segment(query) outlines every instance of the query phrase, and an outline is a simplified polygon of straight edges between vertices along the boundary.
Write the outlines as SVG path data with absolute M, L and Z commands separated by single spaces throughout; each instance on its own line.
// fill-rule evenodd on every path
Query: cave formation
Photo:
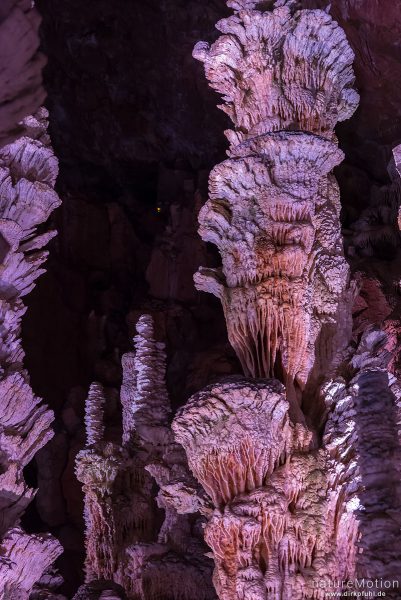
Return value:
M 401 96 L 400 15 L 393 3 L 355 0 L 238 0 L 115 2 L 82 3 L 77 0 L 5 0 L 0 8 L 0 251 L 1 257 L 0 440 L 1 464 L 0 599 L 19 600 L 316 600 L 363 591 L 365 597 L 401 598 L 401 386 L 400 359 Z

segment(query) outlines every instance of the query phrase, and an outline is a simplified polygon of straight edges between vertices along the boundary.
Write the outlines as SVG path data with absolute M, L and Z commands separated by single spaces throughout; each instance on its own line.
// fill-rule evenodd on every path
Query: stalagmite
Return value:
M 401 179 L 401 145 L 399 145 L 394 148 L 393 149 L 393 155 L 394 159 L 395 167 Z M 401 229 L 401 206 L 399 206 L 398 219 L 398 224 L 400 231 Z M 401 185 L 400 182 L 399 185 Z
M 127 589 L 128 585 L 126 570 L 129 561 L 127 551 L 131 544 L 141 541 L 150 542 L 152 534 L 152 479 L 144 469 L 146 458 L 141 435 L 143 431 L 147 442 L 151 441 L 148 434 L 152 431 L 152 414 L 150 409 L 166 402 L 166 395 L 159 386 L 160 380 L 156 369 L 163 369 L 163 362 L 158 363 L 160 350 L 153 338 L 153 324 L 149 316 L 142 316 L 138 323 L 135 341 L 135 352 L 123 356 L 123 382 L 121 392 L 123 415 L 123 442 L 122 446 L 105 441 L 103 417 L 103 408 L 105 404 L 105 392 L 100 384 L 95 383 L 91 386 L 86 404 L 87 447 L 77 457 L 76 471 L 78 479 L 84 483 L 86 532 L 86 579 L 88 583 L 98 579 L 112 580 Z
M 291 589 L 293 594 L 307 586 L 309 591 L 313 589 L 312 572 L 313 560 L 312 555 L 325 540 L 325 536 L 318 538 L 319 531 L 323 533 L 324 459 L 319 452 L 308 454 L 315 444 L 312 433 L 300 424 L 294 425 L 289 418 L 289 404 L 285 397 L 284 387 L 277 381 L 238 379 L 234 378 L 211 386 L 195 395 L 184 408 L 179 411 L 173 423 L 177 441 L 184 446 L 192 470 L 210 497 L 215 508 L 205 528 L 205 539 L 213 550 L 216 567 L 214 581 L 219 597 L 224 599 L 249 598 L 265 598 L 268 591 L 274 592 L 274 598 Z M 308 567 L 311 572 L 307 575 L 293 576 L 299 566 Z M 315 524 L 313 532 L 310 527 L 313 519 Z
M 392 598 L 398 598 L 400 563 L 398 530 L 401 524 L 401 450 L 399 440 L 401 395 L 399 383 L 385 369 L 390 356 L 385 350 L 386 335 L 374 330 L 365 333 L 353 358 L 354 377 L 348 381 L 338 378 L 327 383 L 323 389 L 329 413 L 321 447 L 312 431 L 299 424 L 294 425 L 289 417 L 289 407 L 282 384 L 273 380 L 229 379 L 210 386 L 192 397 L 172 422 L 176 438 L 185 448 L 191 469 L 210 497 L 215 510 L 206 513 L 208 520 L 205 530 L 205 539 L 214 552 L 215 568 L 214 583 L 220 599 L 224 600 L 253 599 L 324 599 L 334 582 L 381 578 L 392 583 Z
M 121 393 L 121 399 L 123 407 L 124 433 L 124 440 L 138 441 L 139 446 L 162 444 L 170 411 L 168 398 L 164 380 L 165 374 L 165 357 L 164 344 L 155 341 L 153 321 L 149 315 L 142 315 L 138 321 L 137 326 L 137 334 L 134 339 L 135 347 L 135 354 L 131 353 L 124 355 L 123 359 L 124 375 Z
M 114 443 L 106 441 L 104 437 L 103 408 L 106 402 L 104 390 L 100 384 L 94 383 L 90 388 L 86 406 L 85 420 L 87 432 L 87 447 L 78 454 L 76 461 L 76 473 L 79 480 L 84 484 L 83 489 L 85 496 L 86 550 L 86 580 L 88 584 L 95 580 L 111 580 L 122 584 L 125 562 L 125 551 L 128 544 L 147 534 L 151 517 L 148 503 L 149 487 L 145 485 L 140 469 L 136 467 L 132 458 L 124 448 Z
M 103 387 L 98 383 L 95 382 L 91 385 L 86 402 L 85 417 L 85 422 L 87 434 L 87 446 L 89 447 L 98 444 L 103 440 L 104 436 L 103 410 L 104 410 L 105 399 Z
M 106 393 L 99 384 L 92 384 L 86 404 L 87 447 L 77 456 L 76 471 L 78 479 L 84 484 L 86 533 L 86 584 L 76 598 L 97 598 L 95 590 L 107 591 L 107 580 L 121 585 L 129 600 L 152 600 L 166 593 L 174 600 L 210 600 L 214 595 L 210 585 L 211 561 L 203 556 L 206 549 L 201 538 L 192 532 L 202 524 L 192 516 L 206 503 L 198 484 L 190 477 L 183 450 L 174 442 L 169 425 L 170 406 L 165 381 L 166 358 L 163 344 L 155 340 L 153 318 L 144 314 L 137 322 L 137 335 L 134 339 L 135 351 L 122 357 L 123 375 L 121 398 L 123 421 L 122 446 L 105 441 L 103 415 Z M 156 507 L 152 476 L 160 487 L 157 503 L 165 512 L 164 522 L 159 529 L 153 519 Z
M 296 10 L 293 2 L 276 2 L 271 11 L 262 12 L 256 9 L 257 2 L 228 2 L 236 14 L 219 22 L 216 27 L 224 34 L 210 47 L 202 41 L 195 47 L 194 56 L 204 62 L 206 75 L 212 87 L 223 95 L 224 104 L 220 107 L 233 119 L 235 130 L 226 132 L 230 142 L 229 159 L 214 168 L 209 181 L 209 200 L 199 213 L 200 233 L 204 240 L 216 244 L 222 257 L 222 270 L 200 269 L 194 278 L 198 289 L 211 292 L 221 299 L 226 317 L 229 338 L 241 361 L 245 374 L 257 377 L 277 376 L 284 379 L 289 391 L 294 382 L 303 390 L 315 363 L 316 346 L 323 338 L 327 356 L 320 357 L 320 369 L 327 369 L 341 339 L 342 332 L 336 330 L 337 315 L 348 300 L 349 269 L 343 257 L 339 218 L 340 207 L 338 185 L 330 171 L 343 160 L 333 130 L 336 122 L 350 118 L 358 103 L 358 95 L 353 89 L 352 52 L 341 29 L 325 11 Z
M 24 481 L 23 470 L 36 454 L 53 436 L 52 428 L 53 414 L 34 393 L 29 384 L 29 376 L 23 365 L 24 355 L 21 340 L 21 320 L 26 310 L 22 299 L 35 287 L 35 280 L 45 271 L 42 267 L 48 253 L 42 249 L 56 233 L 52 231 L 37 234 L 37 228 L 47 221 L 53 210 L 61 203 L 54 189 L 58 168 L 46 131 L 47 125 L 47 112 L 41 108 L 35 115 L 25 118 L 21 124 L 26 134 L 7 146 L 0 149 L 0 259 L 1 263 L 0 310 L 0 445 L 2 467 L 0 478 L 0 502 L 2 514 L 0 533 L 0 596 L 14 600 L 27 600 L 32 588 L 61 552 L 60 544 L 49 535 L 26 535 L 19 526 L 19 520 L 35 493 Z

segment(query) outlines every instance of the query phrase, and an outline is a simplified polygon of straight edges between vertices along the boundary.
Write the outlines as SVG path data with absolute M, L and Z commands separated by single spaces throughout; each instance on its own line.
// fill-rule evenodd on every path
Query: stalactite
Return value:
M 135 433 L 139 440 L 140 446 L 149 443 L 153 446 L 163 442 L 170 411 L 169 401 L 165 384 L 165 366 L 166 362 L 164 344 L 155 341 L 153 321 L 149 315 L 143 315 L 137 322 L 137 335 L 134 339 L 135 345 L 134 369 L 135 373 L 135 391 L 130 408 L 130 413 L 135 424 Z
M 49 535 L 27 535 L 19 527 L 19 519 L 36 492 L 24 483 L 23 469 L 32 459 L 37 451 L 45 445 L 53 436 L 52 428 L 53 414 L 34 393 L 29 384 L 29 376 L 23 366 L 24 354 L 21 341 L 21 320 L 26 310 L 22 299 L 35 287 L 35 280 L 45 271 L 42 267 L 48 253 L 42 249 L 54 235 L 54 231 L 37 234 L 37 228 L 47 221 L 51 213 L 61 203 L 54 189 L 58 167 L 47 136 L 47 112 L 41 108 L 36 115 L 25 118 L 21 125 L 26 134 L 14 142 L 0 149 L 0 258 L 1 264 L 0 313 L 0 450 L 2 467 L 0 477 L 0 502 L 2 513 L 0 532 L 0 595 L 5 598 L 22 600 L 27 599 L 32 588 L 61 552 L 60 544 Z
M 350 117 L 358 104 L 358 95 L 353 89 L 352 52 L 341 29 L 324 10 L 296 10 L 291 2 L 277 2 L 271 11 L 262 12 L 255 9 L 256 2 L 229 2 L 237 14 L 219 22 L 216 27 L 224 34 L 210 47 L 202 41 L 195 47 L 194 56 L 204 62 L 206 75 L 212 87 L 223 95 L 224 103 L 221 107 L 233 120 L 236 130 L 226 132 L 230 142 L 229 159 L 212 169 L 209 185 L 209 200 L 199 213 L 200 233 L 204 240 L 216 244 L 222 257 L 222 270 L 200 269 L 194 278 L 198 289 L 211 292 L 221 299 L 225 313 L 230 341 L 240 358 L 245 374 L 258 377 L 283 376 L 289 392 L 294 382 L 303 389 L 314 366 L 317 338 L 324 336 L 327 346 L 334 345 L 322 367 L 326 371 L 344 335 L 334 327 L 338 312 L 347 301 L 349 270 L 343 256 L 339 219 L 340 208 L 338 187 L 331 170 L 343 160 L 333 130 L 336 123 Z

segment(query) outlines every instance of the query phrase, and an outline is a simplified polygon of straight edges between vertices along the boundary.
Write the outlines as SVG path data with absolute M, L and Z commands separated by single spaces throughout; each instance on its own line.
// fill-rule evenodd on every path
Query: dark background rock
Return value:
M 10 143 L 23 132 L 23 128 L 18 124 L 24 117 L 35 112 L 41 105 L 45 97 L 45 91 L 42 84 L 42 69 L 45 63 L 45 57 L 39 50 L 40 43 L 39 32 L 40 17 L 31 0 L 1 0 L 0 9 L 0 146 Z

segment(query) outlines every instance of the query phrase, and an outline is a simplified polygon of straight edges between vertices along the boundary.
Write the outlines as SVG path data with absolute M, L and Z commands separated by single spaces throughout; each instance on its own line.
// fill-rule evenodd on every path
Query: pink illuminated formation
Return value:
M 168 423 L 170 408 L 165 382 L 165 345 L 155 340 L 153 318 L 144 314 L 137 323 L 137 335 L 134 339 L 135 351 L 122 356 L 123 380 L 121 391 L 121 400 L 123 411 L 123 425 L 122 446 L 105 440 L 103 412 L 107 400 L 106 392 L 99 383 L 92 384 L 86 404 L 87 447 L 77 456 L 76 471 L 78 479 L 84 484 L 86 533 L 86 586 L 77 594 L 76 599 L 90 597 L 89 592 L 97 581 L 104 594 L 110 588 L 100 586 L 102 580 L 109 580 L 122 587 L 130 600 L 153 600 L 166 594 L 173 600 L 208 600 L 214 596 L 211 586 L 211 561 L 203 556 L 207 549 L 196 531 L 200 529 L 199 516 L 192 516 L 207 504 L 204 495 L 189 473 L 184 452 L 174 441 Z M 154 518 L 156 503 L 165 510 L 164 522 L 160 528 Z M 161 489 L 156 499 L 152 490 L 152 476 Z
M 74 16 L 75 1 L 55 11 L 43 0 L 43 45 L 49 49 L 49 99 L 67 168 L 61 186 L 71 200 L 62 220 L 66 225 L 57 263 L 62 281 L 76 286 L 67 302 L 57 294 L 57 315 L 74 321 L 65 345 L 84 357 L 82 366 L 67 356 L 59 371 L 61 392 L 69 371 L 80 381 L 92 365 L 100 380 L 90 385 L 85 403 L 85 431 L 80 416 L 84 398 L 78 380 L 66 398 L 59 397 L 56 443 L 37 454 L 53 436 L 53 412 L 34 394 L 26 368 L 21 329 L 26 297 L 44 272 L 48 243 L 56 234 L 47 223 L 61 201 L 54 188 L 59 166 L 50 143 L 41 72 L 45 61 L 40 51 L 38 14 L 33 0 L 0 0 L 0 600 L 69 600 L 58 591 L 74 586 L 76 555 L 85 541 L 84 581 L 71 600 L 325 600 L 330 597 L 401 599 L 401 236 L 401 144 L 391 149 L 387 142 L 400 125 L 384 72 L 397 84 L 395 40 L 376 51 L 380 32 L 387 30 L 368 5 L 380 3 L 345 0 L 333 1 L 333 13 L 339 16 L 358 55 L 362 89 L 367 89 L 355 127 L 348 128 L 349 161 L 337 171 L 346 202 L 341 222 L 340 191 L 333 171 L 345 159 L 334 131 L 338 123 L 353 117 L 360 99 L 354 87 L 353 53 L 342 28 L 330 17 L 331 0 L 226 0 L 232 15 L 217 22 L 218 38 L 214 43 L 198 42 L 192 55 L 203 64 L 207 82 L 221 97 L 220 109 L 231 119 L 226 158 L 210 172 L 208 200 L 203 204 L 204 158 L 219 148 L 211 120 L 200 115 L 211 127 L 194 144 L 194 123 L 180 116 L 187 102 L 208 102 L 199 90 L 160 101 L 160 85 L 180 73 L 180 50 L 170 29 L 174 23 L 192 25 L 225 8 L 217 2 L 153 2 L 151 11 L 109 9 L 107 1 Z M 139 37 L 139 65 L 120 55 L 132 32 L 128 16 L 160 33 L 152 55 L 158 64 L 151 68 Z M 126 302 L 133 300 L 128 325 L 140 306 L 152 307 L 138 318 L 132 350 L 121 357 L 121 389 L 109 387 L 120 374 L 115 358 L 124 335 L 120 317 Z M 215 326 L 216 308 L 194 289 L 214 294 L 221 302 L 232 352 L 226 354 L 225 334 Z M 46 523 L 58 534 L 68 550 L 59 567 L 73 570 L 64 583 L 58 572 L 61 544 L 43 529 Z M 79 540 L 80 490 L 70 468 L 75 458 L 75 475 L 83 487 L 85 537 Z M 45 319 L 54 296 L 46 289 L 38 301 Z M 375 148 L 389 159 L 387 173 L 371 159 Z M 27 512 L 36 492 L 26 483 L 35 472 L 41 494 Z M 375 126 L 367 121 L 377 101 L 379 115 Z M 168 365 L 163 330 L 173 351 Z M 126 123 L 131 107 L 138 108 L 132 126 Z M 166 386 L 182 389 L 171 400 Z M 163 38 L 172 52 L 160 56 Z M 146 93 L 152 106 L 142 111 Z M 301 7 L 328 4 L 324 10 Z M 139 94 L 130 85 L 140 80 Z M 106 244 L 97 246 L 97 232 Z M 184 69 L 187 83 L 194 74 Z M 366 16 L 356 6 L 366 4 Z
M 341 29 L 324 10 L 296 10 L 296 2 L 277 0 L 266 13 L 256 8 L 260 3 L 245 0 L 227 2 L 236 13 L 216 25 L 223 35 L 212 45 L 198 43 L 193 55 L 204 63 L 206 75 L 212 87 L 224 96 L 221 108 L 233 119 L 235 130 L 226 132 L 230 142 L 229 159 L 212 169 L 209 200 L 199 213 L 200 235 L 217 246 L 222 257 L 222 269 L 200 269 L 194 278 L 198 289 L 214 293 L 222 301 L 230 340 L 248 377 L 277 379 L 227 379 L 194 395 L 172 421 L 176 440 L 184 446 L 190 468 L 214 505 L 205 529 L 205 539 L 212 549 L 215 563 L 214 583 L 220 600 L 297 600 L 326 598 L 330 582 L 361 577 L 398 578 L 401 564 L 397 534 L 401 504 L 399 428 L 399 386 L 387 370 L 386 335 L 378 330 L 366 331 L 353 354 L 348 344 L 351 336 L 351 307 L 354 293 L 342 248 L 338 186 L 331 171 L 343 158 L 333 131 L 337 122 L 351 117 L 358 104 L 352 68 L 353 54 Z M 305 415 L 302 400 L 324 401 L 326 422 L 321 443 L 315 413 Z M 354 375 L 343 378 L 340 369 Z
M 222 270 L 200 269 L 194 278 L 198 289 L 211 292 L 221 299 L 226 317 L 229 337 L 247 375 L 259 377 L 280 376 L 290 388 L 294 382 L 303 390 L 314 365 L 318 339 L 324 338 L 326 347 L 333 336 L 339 311 L 346 300 L 349 270 L 343 256 L 339 219 L 340 206 L 338 186 L 331 171 L 343 158 L 333 131 L 336 122 L 350 117 L 358 105 L 358 95 L 351 87 L 354 78 L 352 68 L 353 54 L 340 27 L 323 11 L 292 10 L 292 3 L 279 2 L 271 12 L 261 12 L 255 9 L 256 2 L 228 2 L 235 10 L 235 15 L 219 22 L 216 27 L 224 34 L 209 48 L 203 41 L 196 46 L 194 56 L 204 62 L 206 75 L 212 87 L 223 95 L 224 103 L 221 107 L 233 120 L 236 129 L 225 132 L 230 142 L 229 159 L 214 168 L 210 177 L 210 198 L 199 214 L 200 232 L 203 239 L 216 244 L 222 257 Z M 325 360 L 329 362 L 331 349 L 327 347 Z
M 396 326 L 385 331 L 365 323 L 352 331 L 352 304 L 358 292 L 343 254 L 338 186 L 331 170 L 344 159 L 333 130 L 337 122 L 350 118 L 358 105 L 358 95 L 353 89 L 353 54 L 341 29 L 324 10 L 298 10 L 296 0 L 269 2 L 230 0 L 234 15 L 217 23 L 223 35 L 211 46 L 202 42 L 195 47 L 194 56 L 204 62 L 207 79 L 223 97 L 222 109 L 231 117 L 235 130 L 227 132 L 230 157 L 211 171 L 209 199 L 199 213 L 200 236 L 218 247 L 222 261 L 221 269 L 200 269 L 195 277 L 196 286 L 221 298 L 230 339 L 246 375 L 225 377 L 193 395 L 169 425 L 170 407 L 165 384 L 166 357 L 163 343 L 157 342 L 154 321 L 148 314 L 139 318 L 134 351 L 123 356 L 122 411 L 122 445 L 108 441 L 102 417 L 108 391 L 98 384 L 91 385 L 86 406 L 87 447 L 77 457 L 77 476 L 84 484 L 86 528 L 86 585 L 75 598 L 91 598 L 91 590 L 102 589 L 113 597 L 123 588 L 129 600 L 214 600 L 216 592 L 220 600 L 325 600 L 333 582 L 383 578 L 399 584 L 386 597 L 399 598 L 401 503 L 401 385 L 388 348 L 398 344 Z M 390 199 L 389 228 L 395 229 L 401 157 L 396 147 L 391 168 L 391 186 L 382 191 Z M 365 246 L 375 242 L 362 217 L 360 239 Z M 210 587 L 211 557 L 214 562 L 214 591 Z M 157 521 L 156 505 L 165 512 L 160 526 Z
M 335 549 L 335 526 L 332 518 L 328 518 L 329 504 L 326 500 L 330 485 L 325 474 L 326 456 L 324 451 L 318 450 L 311 431 L 300 424 L 294 425 L 289 418 L 289 405 L 282 385 L 277 381 L 239 379 L 226 381 L 209 387 L 193 397 L 185 408 L 179 412 L 173 424 L 177 440 L 185 447 L 191 469 L 211 498 L 215 508 L 205 529 L 205 538 L 213 551 L 216 568 L 214 581 L 219 598 L 226 600 L 248 598 L 247 594 L 252 590 L 251 598 L 256 600 L 268 598 L 324 598 L 324 594 L 312 596 L 317 579 L 337 575 L 342 567 L 338 564 Z
M 31 461 L 35 454 L 53 435 L 52 427 L 53 414 L 35 395 L 29 384 L 29 376 L 23 366 L 24 354 L 21 343 L 21 320 L 26 310 L 22 299 L 34 288 L 36 278 L 44 272 L 42 266 L 48 254 L 42 249 L 54 235 L 54 231 L 37 234 L 37 227 L 46 222 L 54 209 L 61 203 L 54 189 L 58 168 L 46 131 L 47 123 L 47 112 L 41 108 L 35 115 L 25 118 L 21 125 L 26 134 L 11 144 L 0 149 L 0 251 L 1 271 L 0 304 L 1 335 L 0 356 L 0 445 L 2 467 L 0 477 L 1 524 L 0 529 L 0 597 L 12 600 L 23 600 L 28 598 L 32 588 L 61 552 L 61 545 L 49 535 L 27 535 L 19 526 L 20 517 L 36 493 L 24 483 L 23 468 Z
M 260 599 L 325 598 L 329 582 L 371 577 L 372 571 L 388 581 L 397 580 L 401 569 L 397 517 L 401 510 L 401 453 L 396 429 L 391 420 L 392 411 L 401 414 L 401 387 L 385 369 L 390 356 L 385 351 L 386 335 L 373 329 L 365 333 L 352 360 L 355 376 L 348 384 L 340 377 L 327 383 L 323 391 L 329 414 L 322 448 L 311 431 L 299 423 L 294 425 L 289 417 L 289 407 L 282 385 L 273 380 L 232 379 L 210 386 L 192 397 L 172 422 L 176 438 L 185 448 L 191 469 L 210 497 L 214 506 L 205 530 L 205 539 L 213 551 L 216 566 L 214 581 L 219 598 L 226 600 Z M 381 474 L 379 485 L 376 477 L 379 468 Z

